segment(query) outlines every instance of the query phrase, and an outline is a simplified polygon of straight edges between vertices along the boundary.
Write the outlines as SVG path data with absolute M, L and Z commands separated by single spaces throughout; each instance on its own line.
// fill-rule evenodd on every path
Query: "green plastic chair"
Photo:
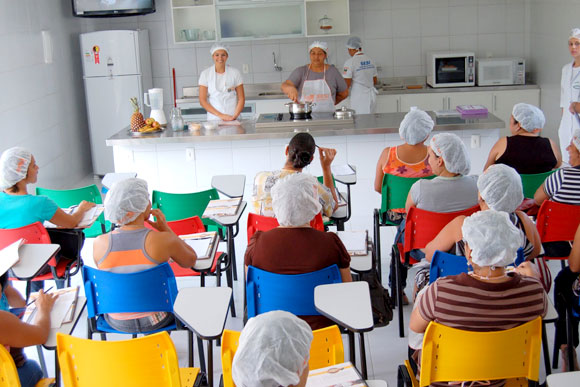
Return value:
M 219 195 L 215 187 L 207 190 L 193 193 L 170 193 L 153 190 L 152 197 L 152 207 L 160 209 L 163 213 L 168 221 L 174 221 L 196 216 L 200 217 L 207 231 L 220 231 L 221 235 L 226 235 L 225 227 L 220 226 L 212 220 L 207 218 L 201 218 L 210 200 L 219 199 Z
M 380 227 L 385 226 L 398 226 L 398 224 L 389 221 L 386 217 L 387 211 L 405 207 L 407 197 L 412 185 L 417 181 L 421 179 L 434 179 L 435 175 L 420 178 L 402 177 L 389 174 L 385 174 L 382 181 L 381 198 L 381 209 L 375 209 L 373 214 L 374 222 L 374 228 L 375 254 L 377 261 L 377 266 L 379 277 L 381 279 L 381 258 L 380 235 Z
M 520 174 L 521 179 L 523 188 L 524 198 L 533 198 L 536 191 L 541 186 L 548 176 L 557 171 L 557 169 L 551 171 L 535 174 Z
M 97 186 L 93 184 L 88 186 L 74 189 L 64 190 L 56 190 L 37 187 L 36 190 L 36 195 L 42 195 L 47 196 L 57 203 L 57 205 L 62 208 L 67 208 L 78 204 L 83 200 L 99 204 L 103 203 L 101 195 Z M 90 228 L 84 230 L 85 236 L 90 238 L 95 237 L 110 231 L 111 227 L 111 223 L 105 220 L 104 214 L 101 214 Z

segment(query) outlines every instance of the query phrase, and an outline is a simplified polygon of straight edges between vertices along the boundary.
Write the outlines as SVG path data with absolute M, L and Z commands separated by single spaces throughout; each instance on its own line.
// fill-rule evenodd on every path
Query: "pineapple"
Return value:
M 133 104 L 134 111 L 131 117 L 131 121 L 130 125 L 131 127 L 131 131 L 137 132 L 141 128 L 145 126 L 146 126 L 146 124 L 142 114 L 139 109 L 139 107 L 136 96 L 130 99 L 132 106 Z

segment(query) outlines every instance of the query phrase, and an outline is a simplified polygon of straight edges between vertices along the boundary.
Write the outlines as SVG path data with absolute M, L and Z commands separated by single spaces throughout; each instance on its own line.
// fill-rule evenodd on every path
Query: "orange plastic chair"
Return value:
M 393 260 L 395 267 L 395 281 L 392 281 L 392 294 L 397 296 L 397 305 L 402 305 L 402 299 L 401 266 L 403 264 L 412 265 L 418 262 L 408 255 L 412 250 L 424 248 L 430 241 L 434 239 L 441 229 L 456 217 L 461 215 L 468 216 L 480 210 L 479 204 L 465 210 L 455 212 L 445 213 L 432 212 L 413 207 L 410 208 L 406 218 L 404 244 L 397 243 L 393 247 Z M 404 337 L 403 309 L 398 306 L 399 328 L 399 333 L 400 337 Z
M 573 241 L 575 233 L 580 223 L 580 205 L 572 205 L 555 202 L 550 200 L 545 200 L 542 204 L 537 215 L 536 226 L 542 243 L 564 241 Z M 544 259 L 565 260 L 569 257 L 558 257 L 544 256 Z
M 0 229 L 0 250 L 21 238 L 25 238 L 25 243 L 36 244 L 51 244 L 50 237 L 45 227 L 38 221 L 27 226 L 11 229 Z M 54 257 L 47 262 L 52 272 L 39 275 L 28 281 L 26 292 L 27 298 L 30 292 L 30 281 L 37 281 L 59 279 L 64 279 L 70 282 L 70 276 L 77 273 L 80 266 L 80 257 L 74 260 L 62 259 L 57 263 L 56 258 Z M 71 273 L 71 269 L 76 267 L 78 269 Z M 19 280 L 15 278 L 10 278 L 13 280 Z
M 268 231 L 275 228 L 279 226 L 279 224 L 276 218 L 264 216 L 253 213 L 249 213 L 247 223 L 247 234 L 248 242 L 256 231 Z M 314 217 L 310 223 L 311 227 L 320 231 L 324 231 L 324 222 L 320 213 Z

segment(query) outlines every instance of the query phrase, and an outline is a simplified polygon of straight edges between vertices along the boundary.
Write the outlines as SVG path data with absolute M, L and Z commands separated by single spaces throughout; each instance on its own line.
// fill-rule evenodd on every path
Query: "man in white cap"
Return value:
M 373 87 L 378 81 L 376 67 L 372 59 L 363 53 L 361 40 L 358 36 L 353 36 L 348 39 L 346 46 L 351 57 L 345 62 L 343 70 L 343 76 L 350 89 L 351 87 L 350 100 L 351 108 L 355 110 L 356 114 L 370 114 L 375 112 L 377 90 Z
M 562 110 L 562 114 L 559 129 L 559 140 L 561 152 L 564 162 L 568 162 L 566 148 L 570 143 L 574 129 L 580 127 L 580 53 L 580 28 L 573 28 L 570 33 L 568 44 L 569 51 L 572 58 L 571 62 L 563 66 L 562 70 L 561 85 L 560 106 Z
M 309 46 L 310 64 L 296 68 L 281 86 L 281 90 L 293 101 L 297 103 L 309 102 L 313 103 L 312 112 L 334 112 L 334 104 L 337 104 L 348 97 L 348 88 L 345 81 L 336 67 L 325 63 L 327 59 L 328 49 L 328 45 L 326 42 L 316 41 Z
M 201 72 L 198 83 L 199 85 L 199 98 L 201 106 L 207 111 L 207 121 L 214 120 L 233 121 L 239 116 L 243 109 L 245 102 L 245 96 L 242 76 L 239 70 L 226 64 L 229 55 L 229 51 L 228 47 L 221 43 L 216 43 L 211 47 L 210 52 L 214 64 Z

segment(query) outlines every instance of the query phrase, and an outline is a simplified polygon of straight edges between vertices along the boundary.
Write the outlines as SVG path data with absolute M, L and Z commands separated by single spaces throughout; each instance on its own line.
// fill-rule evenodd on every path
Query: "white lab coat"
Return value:
M 561 86 L 560 106 L 563 110 L 558 133 L 563 162 L 569 162 L 569 156 L 566 150 L 566 148 L 570 143 L 573 131 L 580 126 L 580 117 L 576 114 L 570 113 L 569 108 L 571 102 L 580 102 L 580 67 L 572 68 L 573 62 L 563 65 L 562 71 Z
M 214 64 L 204 70 L 200 73 L 199 85 L 208 86 L 208 101 L 215 109 L 224 114 L 233 115 L 237 104 L 237 94 L 235 88 L 244 83 L 241 74 L 236 68 L 226 65 L 225 73 L 221 74 L 216 73 Z M 207 120 L 220 120 L 220 118 L 208 112 L 207 115 Z
M 372 59 L 362 52 L 358 52 L 345 62 L 343 70 L 343 77 L 352 79 L 350 98 L 350 104 L 357 114 L 367 114 L 375 112 L 377 91 L 374 87 L 373 78 L 377 76 L 377 71 Z

